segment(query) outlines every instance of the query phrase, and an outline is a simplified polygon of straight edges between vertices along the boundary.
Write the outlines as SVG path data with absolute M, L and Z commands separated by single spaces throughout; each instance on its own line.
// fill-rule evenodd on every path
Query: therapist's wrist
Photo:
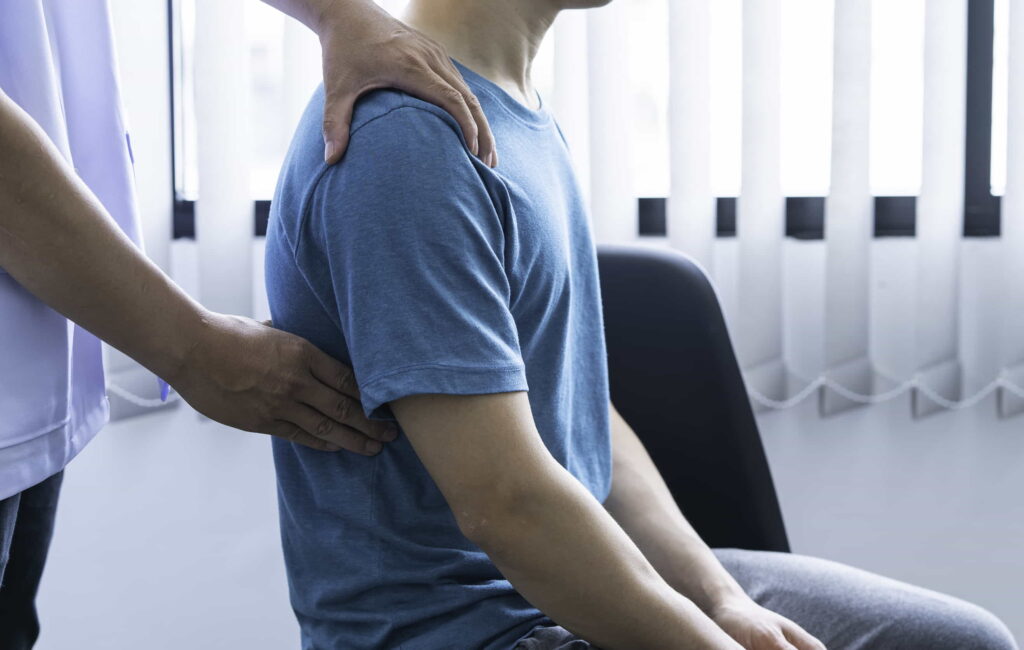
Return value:
M 171 318 L 168 323 L 169 329 L 156 367 L 150 369 L 169 384 L 176 387 L 183 383 L 195 363 L 196 357 L 200 350 L 208 348 L 217 330 L 216 321 L 220 315 L 204 308 L 196 302 L 186 306 Z
M 311 0 L 307 14 L 309 17 L 303 22 L 318 36 L 322 43 L 337 35 L 359 34 L 361 23 L 366 20 L 367 16 L 374 16 L 379 12 L 385 12 L 372 0 Z

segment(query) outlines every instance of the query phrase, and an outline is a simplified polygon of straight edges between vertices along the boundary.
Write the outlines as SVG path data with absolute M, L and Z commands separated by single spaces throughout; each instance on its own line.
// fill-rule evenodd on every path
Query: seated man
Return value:
M 834 564 L 791 555 L 709 550 L 680 513 L 635 434 L 610 406 L 596 258 L 584 206 L 559 129 L 531 89 L 528 70 L 537 45 L 560 10 L 604 3 L 597 0 L 412 0 L 408 23 L 443 43 L 462 64 L 460 70 L 481 102 L 502 150 L 496 169 L 480 162 L 450 115 L 395 90 L 370 93 L 356 107 L 347 156 L 333 168 L 322 163 L 322 91 L 313 98 L 292 145 L 276 194 L 267 245 L 267 281 L 274 322 L 352 364 L 367 414 L 399 421 L 401 436 L 376 457 L 321 452 L 275 440 L 282 533 L 291 593 L 305 648 L 488 648 L 684 648 L 809 650 L 823 648 L 1015 648 L 1007 630 L 992 615 L 965 603 Z

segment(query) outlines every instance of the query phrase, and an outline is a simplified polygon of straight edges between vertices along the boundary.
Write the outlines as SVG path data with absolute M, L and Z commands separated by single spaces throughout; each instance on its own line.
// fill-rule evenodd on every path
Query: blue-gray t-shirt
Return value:
M 440 109 L 394 90 L 369 93 L 356 107 L 348 151 L 340 164 L 329 168 L 322 162 L 322 89 L 315 94 L 294 137 L 275 195 L 266 246 L 266 279 L 274 325 L 302 336 L 354 368 L 367 414 L 390 419 L 389 402 L 413 394 L 483 394 L 526 390 L 538 430 L 548 450 L 599 500 L 605 500 L 611 481 L 606 357 L 595 251 L 585 209 L 561 134 L 549 113 L 527 109 L 489 81 L 462 66 L 461 71 L 480 100 L 500 145 L 501 165 L 492 171 L 469 153 L 456 122 Z M 282 533 L 292 603 L 302 628 L 303 648 L 482 648 L 506 650 L 546 618 L 517 593 L 486 555 L 461 534 L 449 507 L 403 434 L 374 458 L 318 451 L 274 440 Z

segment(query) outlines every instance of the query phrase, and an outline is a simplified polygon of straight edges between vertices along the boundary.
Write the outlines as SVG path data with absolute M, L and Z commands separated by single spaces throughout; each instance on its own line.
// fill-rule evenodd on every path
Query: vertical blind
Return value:
M 823 352 L 819 376 L 800 379 L 788 368 L 784 347 L 783 270 L 785 207 L 780 176 L 782 153 L 780 103 L 783 0 L 742 0 L 742 132 L 741 185 L 738 201 L 737 311 L 731 321 L 748 386 L 758 405 L 789 406 L 817 392 L 825 415 L 910 392 L 915 415 L 971 406 L 998 389 L 1001 414 L 1011 415 L 1024 410 L 1024 293 L 1018 280 L 1024 270 L 1024 250 L 1021 200 L 1024 101 L 1019 79 L 1024 53 L 1021 8 L 1012 7 L 1010 25 L 1008 169 L 1003 234 L 1004 319 L 990 326 L 993 337 L 1001 340 L 1002 373 L 971 394 L 965 395 L 960 331 L 963 236 L 968 4 L 966 0 L 924 0 L 920 163 L 921 185 L 917 202 L 915 302 L 906 313 L 913 321 L 913 369 L 903 377 L 876 367 L 871 355 L 871 255 L 875 205 L 871 190 L 872 130 L 873 21 L 871 0 L 845 0 L 834 5 L 831 171 L 825 206 Z M 671 188 L 668 204 L 668 242 L 712 270 L 715 235 L 714 199 L 708 178 L 712 145 L 709 141 L 711 56 L 707 36 L 711 31 L 712 0 L 679 0 L 669 3 L 670 56 L 669 97 Z M 595 219 L 633 218 L 623 210 L 615 216 L 595 212 Z M 590 48 L 601 47 L 601 32 L 591 31 Z
M 1024 276 L 1024 6 L 1019 2 L 1011 2 L 1009 14 L 1009 54 L 1006 188 L 1005 192 L 1002 229 L 1003 245 L 1003 269 L 1001 293 L 1005 298 L 1003 328 L 1001 333 L 1001 346 L 1005 367 L 1002 379 L 1010 386 L 1024 387 L 1024 284 L 1021 280 Z M 1024 391 L 1004 389 L 1000 396 L 1000 412 L 1006 417 L 1024 412 Z

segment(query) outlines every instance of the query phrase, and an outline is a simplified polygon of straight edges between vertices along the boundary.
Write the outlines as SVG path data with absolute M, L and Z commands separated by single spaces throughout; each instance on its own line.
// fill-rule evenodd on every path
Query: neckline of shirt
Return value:
M 452 58 L 454 64 L 466 80 L 475 85 L 493 99 L 497 104 L 514 118 L 532 128 L 543 128 L 551 124 L 551 115 L 547 111 L 541 95 L 537 92 L 537 97 L 540 104 L 539 108 L 535 110 L 526 106 L 514 98 L 506 91 L 492 81 Z

